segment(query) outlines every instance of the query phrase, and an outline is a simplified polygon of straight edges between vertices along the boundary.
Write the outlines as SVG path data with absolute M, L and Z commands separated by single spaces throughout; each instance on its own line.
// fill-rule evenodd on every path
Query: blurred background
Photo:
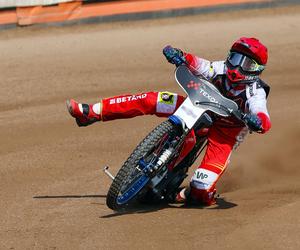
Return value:
M 298 71 L 300 59 L 300 10 L 299 1 L 249 1 L 227 0 L 205 1 L 177 0 L 105 1 L 0 1 L 0 135 L 1 141 L 0 160 L 0 223 L 0 249 L 197 249 L 202 248 L 225 249 L 299 249 L 300 201 L 299 139 L 300 132 L 299 97 L 300 93 Z M 87 103 L 97 102 L 100 98 L 122 94 L 166 90 L 182 93 L 174 79 L 174 67 L 165 61 L 161 49 L 168 44 L 212 61 L 225 59 L 233 42 L 241 36 L 258 37 L 269 48 L 269 63 L 261 78 L 271 86 L 268 104 L 273 127 L 266 135 L 251 134 L 232 156 L 230 164 L 218 186 L 221 202 L 217 207 L 201 209 L 169 205 L 158 207 L 147 207 L 142 212 L 118 214 L 108 209 L 105 203 L 105 197 L 111 182 L 102 172 L 102 167 L 108 164 L 114 175 L 138 143 L 163 119 L 152 116 L 144 116 L 131 119 L 97 123 L 85 128 L 78 128 L 66 110 L 65 101 L 71 98 Z

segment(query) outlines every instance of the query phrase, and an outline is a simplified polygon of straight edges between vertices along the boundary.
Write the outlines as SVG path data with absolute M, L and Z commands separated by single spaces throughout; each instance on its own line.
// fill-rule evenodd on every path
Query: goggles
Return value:
M 250 58 L 242 54 L 235 52 L 230 52 L 228 57 L 227 60 L 230 64 L 234 67 L 240 66 L 244 72 L 251 72 L 255 73 L 256 72 L 260 72 L 264 70 L 265 66 L 263 65 L 259 65 L 257 62 Z

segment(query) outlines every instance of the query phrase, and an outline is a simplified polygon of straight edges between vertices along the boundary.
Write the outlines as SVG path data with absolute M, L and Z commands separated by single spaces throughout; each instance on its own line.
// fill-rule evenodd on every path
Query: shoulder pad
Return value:
M 247 98 L 249 98 L 257 94 L 258 89 L 263 89 L 266 94 L 266 98 L 267 97 L 270 91 L 270 87 L 264 82 L 260 79 L 258 79 L 258 80 L 254 82 L 250 85 L 247 85 L 246 90 L 246 94 Z
M 266 93 L 266 97 L 268 97 L 270 90 L 270 86 L 262 80 L 260 78 L 257 83 L 257 88 L 262 88 L 264 89 Z

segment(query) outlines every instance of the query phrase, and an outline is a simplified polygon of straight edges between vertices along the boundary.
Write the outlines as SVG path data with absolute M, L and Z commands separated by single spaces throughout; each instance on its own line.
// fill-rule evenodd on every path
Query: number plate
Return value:
M 184 102 L 181 105 L 176 111 L 174 114 L 176 116 L 180 118 L 185 122 L 186 126 L 190 129 L 192 129 L 194 125 L 201 116 L 206 110 L 207 109 L 202 109 L 204 108 L 194 106 L 189 98 L 186 98 Z

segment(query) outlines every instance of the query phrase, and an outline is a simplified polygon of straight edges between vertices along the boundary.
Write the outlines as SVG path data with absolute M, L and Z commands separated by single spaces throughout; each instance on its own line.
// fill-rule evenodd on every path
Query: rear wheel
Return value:
M 119 210 L 125 208 L 129 206 L 135 202 L 138 196 L 142 196 L 143 191 L 146 193 L 146 190 L 143 190 L 149 181 L 150 177 L 145 174 L 139 167 L 139 163 L 140 159 L 147 155 L 149 155 L 159 146 L 162 139 L 164 135 L 172 133 L 176 133 L 178 128 L 168 120 L 159 125 L 152 131 L 146 137 L 136 148 L 120 169 L 112 183 L 109 190 L 107 195 L 106 202 L 108 207 L 114 210 Z

